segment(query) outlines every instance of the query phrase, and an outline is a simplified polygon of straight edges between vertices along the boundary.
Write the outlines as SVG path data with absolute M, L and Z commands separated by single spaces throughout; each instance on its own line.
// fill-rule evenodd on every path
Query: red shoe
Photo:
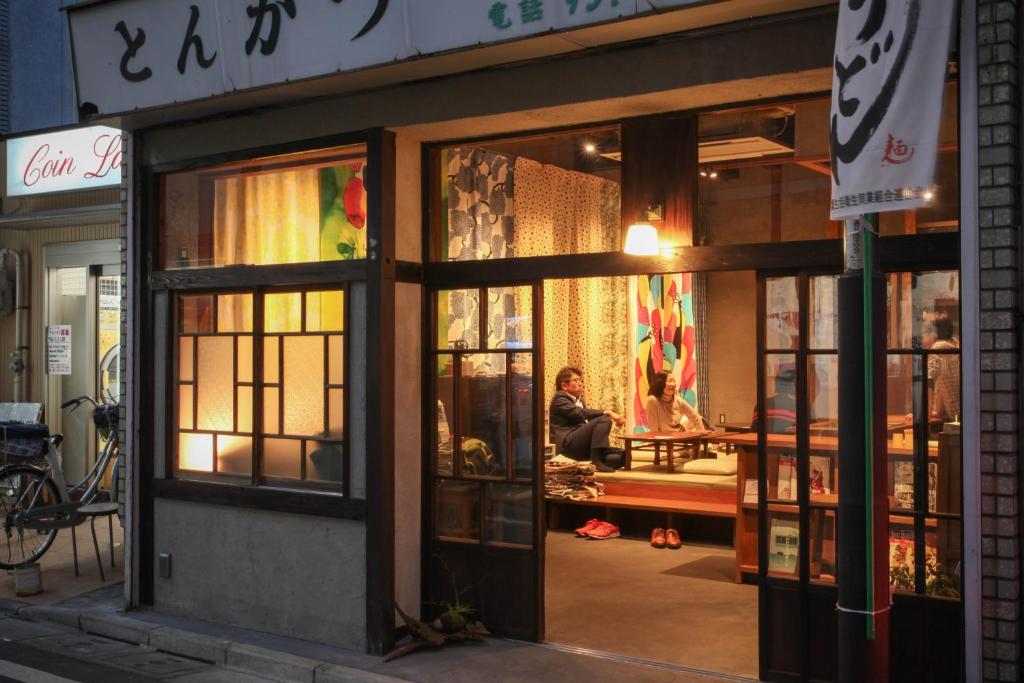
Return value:
M 652 532 L 650 543 L 650 545 L 656 548 L 664 548 L 666 544 L 666 539 L 665 530 L 661 528 L 655 528 Z
M 666 532 L 665 547 L 672 549 L 679 549 L 682 544 L 678 532 L 674 529 L 667 529 Z
M 595 518 L 590 520 L 583 526 L 575 530 L 576 535 L 582 537 L 586 537 L 589 531 L 594 529 L 601 524 L 602 524 L 601 520 Z
M 598 526 L 586 533 L 588 537 L 595 540 L 603 540 L 620 537 L 620 531 L 619 527 L 607 522 L 600 522 Z

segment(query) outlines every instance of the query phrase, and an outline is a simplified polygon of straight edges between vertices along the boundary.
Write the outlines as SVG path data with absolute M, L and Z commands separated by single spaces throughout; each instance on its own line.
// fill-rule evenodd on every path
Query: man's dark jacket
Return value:
M 559 391 L 553 396 L 549 409 L 549 430 L 550 442 L 560 449 L 566 437 L 587 421 L 604 416 L 604 410 L 586 408 L 585 404 L 581 407 L 577 406 L 576 399 L 569 393 L 565 391 Z

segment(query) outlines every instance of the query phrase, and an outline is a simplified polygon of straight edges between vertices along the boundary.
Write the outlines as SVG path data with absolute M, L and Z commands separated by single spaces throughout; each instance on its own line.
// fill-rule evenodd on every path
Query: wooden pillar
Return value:
M 657 228 L 662 247 L 684 247 L 693 245 L 697 208 L 698 126 L 695 114 L 682 117 L 630 120 L 622 125 L 622 207 L 623 241 L 628 225 L 639 222 L 649 222 Z M 664 211 L 662 220 L 649 220 L 647 212 L 651 206 L 662 206 Z

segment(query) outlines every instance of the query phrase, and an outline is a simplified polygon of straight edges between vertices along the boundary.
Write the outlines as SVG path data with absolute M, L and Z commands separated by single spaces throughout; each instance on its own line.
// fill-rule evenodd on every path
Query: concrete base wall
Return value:
M 358 522 L 157 499 L 155 505 L 154 554 L 172 553 L 171 578 L 154 577 L 154 609 L 165 613 L 215 622 L 362 651 L 366 648 L 365 579 L 366 575 L 365 524 Z

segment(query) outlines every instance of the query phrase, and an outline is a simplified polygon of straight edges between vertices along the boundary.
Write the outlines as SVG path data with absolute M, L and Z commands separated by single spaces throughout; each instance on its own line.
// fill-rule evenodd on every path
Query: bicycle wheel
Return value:
M 16 466 L 0 469 L 0 518 L 2 522 L 2 532 L 0 536 L 0 568 L 9 569 L 35 561 L 47 551 L 57 534 L 57 528 L 41 529 L 26 528 L 27 514 L 44 507 L 58 505 L 61 501 L 57 485 L 43 472 L 31 466 Z

